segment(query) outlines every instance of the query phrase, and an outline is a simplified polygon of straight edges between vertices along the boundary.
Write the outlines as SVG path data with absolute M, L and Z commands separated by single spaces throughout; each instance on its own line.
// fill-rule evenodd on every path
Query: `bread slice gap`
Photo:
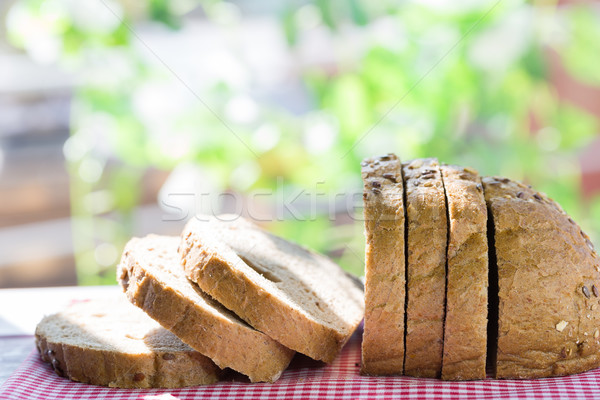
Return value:
M 502 379 L 529 379 L 580 373 L 600 366 L 600 261 L 589 238 L 558 204 L 542 193 L 535 191 L 529 186 L 501 177 L 485 177 L 483 181 L 486 200 L 493 216 L 496 259 L 498 274 L 498 344 L 496 366 L 496 377 Z
M 449 252 L 451 241 L 451 231 L 452 227 L 450 207 L 448 192 L 448 178 L 445 176 L 444 165 L 440 166 L 440 170 L 446 210 L 447 229 L 446 246 L 446 252 L 447 256 L 445 262 L 445 283 L 444 310 L 443 325 L 442 348 L 442 368 L 440 376 L 442 380 L 449 380 L 448 365 L 449 355 L 446 353 L 451 349 L 452 345 L 446 341 L 448 334 L 448 339 L 452 340 L 450 337 L 451 332 L 447 332 L 447 324 L 449 311 L 448 308 L 449 274 L 449 260 L 450 256 Z
M 498 268 L 497 264 L 495 240 L 494 217 L 488 202 L 487 204 L 488 210 L 487 237 L 488 237 L 488 256 L 489 260 L 488 275 L 488 315 L 487 338 L 487 347 L 486 368 L 490 375 L 495 378 L 496 374 L 498 339 L 498 314 L 499 310 L 498 287 Z
M 404 189 L 402 175 L 402 163 L 393 153 L 384 156 L 365 159 L 361 164 L 361 173 L 364 184 L 363 192 L 366 248 L 365 255 L 365 318 L 362 348 L 362 362 L 361 373 L 369 375 L 398 375 L 403 373 L 404 358 L 405 316 L 406 243 Z
M 117 271 L 117 278 L 129 300 L 191 347 L 210 358 L 222 368 L 229 367 L 249 377 L 252 382 L 272 382 L 278 379 L 292 359 L 294 352 L 266 335 L 253 328 L 204 292 L 194 283 L 188 280 L 183 271 L 177 249 L 180 242 L 179 238 L 153 235 L 142 238 L 133 238 L 127 244 Z
M 445 194 L 448 226 L 446 268 L 446 288 L 442 380 L 464 380 L 485 379 L 486 375 L 487 324 L 488 306 L 488 263 L 487 210 L 480 178 L 478 172 L 471 168 L 452 165 L 442 165 L 441 170 Z
M 410 376 L 435 378 L 441 376 L 444 328 L 446 277 L 445 279 L 447 239 L 448 226 L 444 192 L 438 160 L 432 158 L 427 159 L 416 159 L 403 165 L 405 183 L 408 233 L 407 296 L 408 294 L 404 374 Z
M 406 344 L 408 317 L 408 264 L 409 260 L 408 237 L 408 216 L 407 203 L 408 205 L 406 185 L 407 178 L 404 171 L 404 168 L 401 168 L 401 171 L 403 183 L 403 194 L 404 216 L 404 263 L 405 267 L 404 288 L 404 329 L 403 338 L 405 347 L 404 352 L 403 365 L 406 365 Z M 404 368 L 403 373 L 404 375 Z
M 222 371 L 208 358 L 196 352 L 137 308 L 129 303 L 124 297 L 79 302 L 71 305 L 61 312 L 43 318 L 36 328 L 35 336 L 36 346 L 43 361 L 48 362 L 57 374 L 79 382 L 121 388 L 174 388 L 215 383 Z
M 333 362 L 364 316 L 364 304 L 363 293 L 338 265 L 326 257 L 265 231 L 250 221 L 235 215 L 197 216 L 189 221 L 181 236 L 180 252 L 184 273 L 203 290 L 252 326 L 286 346 L 317 360 Z

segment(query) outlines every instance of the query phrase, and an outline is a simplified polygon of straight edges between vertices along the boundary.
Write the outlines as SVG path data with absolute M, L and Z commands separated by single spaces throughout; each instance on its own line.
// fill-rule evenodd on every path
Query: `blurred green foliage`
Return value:
M 559 99 L 548 79 L 545 51 L 549 46 L 563 55 L 567 69 L 579 80 L 593 84 L 600 83 L 600 18 L 585 4 L 559 8 L 520 1 L 483 2 L 468 6 L 434 2 L 370 2 L 366 0 L 293 2 L 274 10 L 291 57 L 302 48 L 308 34 L 316 32 L 332 41 L 331 63 L 299 66 L 298 78 L 309 94 L 307 110 L 297 114 L 268 102 L 250 101 L 256 108 L 256 117 L 244 122 L 228 117 L 227 109 L 233 99 L 248 93 L 250 87 L 219 76 L 188 82 L 171 69 L 168 57 L 163 64 L 136 31 L 143 23 L 167 34 L 188 24 L 185 14 L 198 7 L 218 32 L 233 31 L 245 21 L 234 4 L 217 1 L 202 2 L 153 0 L 142 5 L 125 1 L 87 0 L 79 3 L 65 0 L 20 0 L 13 8 L 9 34 L 14 43 L 35 54 L 34 42 L 44 35 L 56 48 L 57 59 L 76 75 L 79 83 L 73 106 L 72 137 L 64 148 L 72 178 L 72 198 L 79 277 L 83 284 L 114 282 L 114 256 L 100 266 L 97 248 L 110 242 L 118 253 L 131 233 L 131 215 L 140 198 L 140 180 L 147 167 L 170 170 L 183 161 L 201 164 L 224 184 L 222 189 L 248 191 L 258 188 L 314 190 L 318 181 L 328 194 L 360 190 L 359 162 L 365 156 L 394 151 L 404 159 L 435 156 L 444 162 L 475 166 L 484 174 L 503 175 L 527 181 L 554 198 L 586 228 L 598 244 L 600 237 L 600 200 L 582 200 L 577 155 L 599 134 L 598 118 Z M 318 250 L 342 254 L 339 262 L 350 271 L 361 274 L 363 258 L 362 223 L 338 224 L 322 214 L 309 221 L 288 220 L 271 223 L 273 231 Z M 257 176 L 241 189 L 233 177 L 239 165 L 258 171 Z M 202 99 L 173 104 L 173 92 L 186 89 L 181 80 Z M 238 72 L 253 77 L 251 69 L 229 48 Z M 276 142 L 266 147 L 258 132 L 275 132 Z M 159 116 L 148 113 L 146 101 L 161 103 Z M 278 177 L 284 177 L 285 188 L 278 188 Z M 192 68 L 203 64 L 194 57 Z M 93 3 L 92 11 L 81 9 Z

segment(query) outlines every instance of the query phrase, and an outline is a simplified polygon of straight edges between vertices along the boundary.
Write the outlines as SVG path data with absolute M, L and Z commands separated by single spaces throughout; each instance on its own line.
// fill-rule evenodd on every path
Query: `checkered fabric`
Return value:
M 289 368 L 275 384 L 250 384 L 239 378 L 211 385 L 171 390 L 156 389 L 146 390 L 114 389 L 72 382 L 56 375 L 46 363 L 42 363 L 34 350 L 23 363 L 0 388 L 0 399 L 85 399 L 225 399 L 239 398 L 248 399 L 388 399 L 392 398 L 407 399 L 568 399 L 589 399 L 600 398 L 600 369 L 577 375 L 559 378 L 532 380 L 488 380 L 468 382 L 444 382 L 439 380 L 402 377 L 365 377 L 359 375 L 360 351 L 360 339 L 362 332 L 358 331 L 351 339 L 335 362 L 326 366 L 302 356 L 296 356 Z

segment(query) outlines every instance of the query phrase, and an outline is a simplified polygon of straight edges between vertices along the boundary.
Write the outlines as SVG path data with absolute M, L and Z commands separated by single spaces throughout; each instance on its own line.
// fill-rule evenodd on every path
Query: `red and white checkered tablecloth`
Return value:
M 274 384 L 252 384 L 236 380 L 226 381 L 211 385 L 171 390 L 155 389 L 145 390 L 115 389 L 77 383 L 58 377 L 47 364 L 41 362 L 37 353 L 33 352 L 0 388 L 0 399 L 121 399 L 230 399 L 234 398 L 255 399 L 353 399 L 361 398 L 376 399 L 400 398 L 405 399 L 564 399 L 600 399 L 600 369 L 568 377 L 534 380 L 490 380 L 467 382 L 444 382 L 439 380 L 402 377 L 364 377 L 359 375 L 360 349 L 360 338 L 363 332 L 357 331 L 334 363 L 325 366 L 301 356 L 297 356 L 282 377 Z

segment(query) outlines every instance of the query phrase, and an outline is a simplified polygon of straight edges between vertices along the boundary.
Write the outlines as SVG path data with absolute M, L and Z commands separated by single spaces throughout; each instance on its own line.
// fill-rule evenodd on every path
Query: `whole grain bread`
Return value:
M 327 258 L 267 232 L 238 216 L 224 215 L 219 217 L 198 217 L 191 219 L 183 231 L 180 252 L 184 269 L 188 277 L 214 298 L 254 327 L 288 347 L 315 359 L 330 363 L 337 356 L 362 319 L 364 311 L 363 292 L 344 272 L 340 267 Z
M 371 375 L 403 374 L 404 353 L 405 283 L 405 214 L 403 196 L 402 164 L 395 154 L 389 154 L 384 156 L 366 159 L 361 163 L 362 169 L 366 248 L 365 267 L 365 316 L 362 346 L 362 360 L 361 373 Z
M 535 378 L 579 373 L 600 366 L 600 261 L 589 238 L 569 216 L 551 199 L 523 184 L 499 177 L 485 177 L 483 182 L 486 200 L 493 222 L 498 285 L 498 328 L 496 378 Z
M 462 380 L 485 379 L 486 375 L 488 267 L 487 210 L 481 182 L 478 172 L 473 169 L 450 165 L 442 165 L 441 169 L 447 201 L 449 228 L 447 257 L 446 312 L 445 318 L 442 372 L 442 380 Z
M 444 328 L 447 236 L 448 229 L 444 189 L 438 161 L 432 158 L 414 160 L 403 165 L 404 184 L 406 193 L 407 225 L 407 291 L 405 351 L 404 374 L 409 376 L 434 378 L 441 376 Z
M 57 374 L 79 382 L 122 388 L 146 388 L 153 387 L 172 388 L 213 383 L 217 381 L 221 371 L 210 359 L 198 353 L 181 341 L 123 298 L 115 298 L 80 302 L 72 305 L 63 311 L 43 318 L 36 328 L 35 337 L 36 345 L 43 361 L 49 363 Z
M 295 353 L 262 333 L 249 326 L 235 315 L 200 290 L 197 285 L 189 281 L 184 274 L 177 251 L 180 238 L 151 235 L 143 238 L 133 238 L 126 245 L 117 273 L 117 277 L 129 300 L 194 349 L 210 358 L 222 368 L 228 367 L 248 376 L 252 382 L 264 381 L 269 382 L 277 380 Z

